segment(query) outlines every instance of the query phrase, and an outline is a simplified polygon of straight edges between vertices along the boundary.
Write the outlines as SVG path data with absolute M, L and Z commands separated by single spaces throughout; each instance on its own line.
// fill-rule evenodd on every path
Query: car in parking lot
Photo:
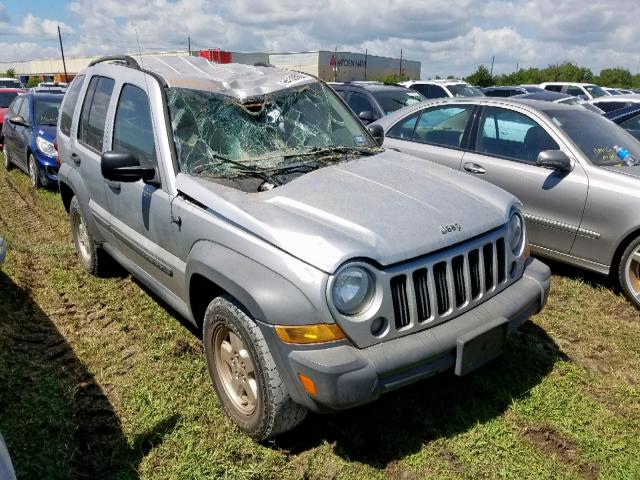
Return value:
M 2 125 L 4 163 L 6 170 L 16 166 L 29 175 L 32 188 L 57 184 L 58 159 L 55 144 L 58 115 L 63 96 L 56 94 L 42 94 L 26 93 L 15 98 L 9 107 Z
M 9 77 L 0 77 L 0 88 L 7 88 L 24 89 L 24 85 L 17 79 Z
M 520 95 L 530 93 L 526 87 L 514 86 L 495 86 L 491 87 L 482 88 L 481 90 L 485 96 L 494 97 L 510 97 L 516 95 Z
M 460 79 L 437 79 L 433 80 L 413 80 L 400 82 L 401 85 L 419 92 L 426 98 L 430 99 L 434 98 L 480 96 L 484 95 L 481 90 Z
M 639 140 L 640 140 L 640 104 L 631 104 L 633 105 L 606 113 L 605 116 L 607 118 L 626 130 L 629 133 Z
M 409 89 L 403 87 L 392 85 L 386 85 L 380 82 L 372 81 L 370 82 L 330 83 L 331 87 L 342 97 L 352 110 L 358 117 L 362 123 L 366 125 L 392 112 L 409 105 L 425 100 L 421 94 Z
M 544 82 L 539 85 L 546 90 L 578 97 L 586 100 L 611 95 L 604 90 L 604 89 L 597 85 L 589 83 L 569 82 Z
M 587 101 L 592 105 L 596 106 L 607 113 L 634 105 L 640 105 L 640 95 L 636 94 L 624 95 L 620 94 L 620 95 L 601 97 Z
M 0 126 L 1 126 L 4 121 L 4 118 L 8 110 L 11 103 L 19 94 L 26 93 L 26 90 L 13 88 L 0 88 Z M 0 146 L 2 146 L 4 142 L 4 139 L 0 128 Z
M 305 74 L 268 67 L 211 63 L 199 57 L 146 56 L 141 64 L 132 57 L 109 57 L 92 62 L 71 84 L 61 110 L 58 134 L 60 157 L 59 185 L 80 262 L 90 273 L 100 272 L 108 254 L 201 331 L 209 373 L 222 405 L 241 430 L 261 440 L 297 426 L 307 411 L 329 412 L 363 404 L 388 391 L 451 368 L 462 376 L 500 354 L 506 336 L 544 306 L 549 286 L 550 269 L 529 257 L 524 224 L 516 198 L 488 183 L 414 157 L 380 148 L 382 130 L 378 125 L 368 130 L 325 83 Z
M 540 255 L 604 274 L 608 274 L 619 283 L 628 299 L 640 307 L 640 212 L 637 207 L 640 196 L 640 143 L 625 131 L 602 116 L 579 107 L 531 100 L 486 98 L 482 99 L 454 99 L 436 102 L 427 102 L 404 109 L 376 122 L 386 130 L 385 147 L 420 157 L 484 179 L 512 193 L 522 201 L 533 252 Z
M 570 105 L 577 105 L 595 113 L 602 114 L 605 112 L 593 104 L 592 104 L 580 98 L 566 94 L 543 90 L 542 92 L 531 93 L 513 96 L 511 98 L 515 100 L 519 99 L 544 101 Z

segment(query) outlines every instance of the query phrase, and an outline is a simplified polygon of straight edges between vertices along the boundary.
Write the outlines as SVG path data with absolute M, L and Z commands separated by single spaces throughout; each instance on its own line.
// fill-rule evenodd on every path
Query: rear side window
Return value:
M 96 76 L 92 78 L 84 100 L 79 123 L 78 140 L 87 146 L 94 149 L 99 152 L 102 151 L 105 124 L 107 111 L 111 95 L 114 85 L 114 80 L 104 77 L 98 77 Z
M 125 151 L 135 153 L 141 162 L 156 164 L 156 154 L 152 121 L 148 97 L 144 91 L 135 86 L 126 84 L 122 89 L 118 102 L 115 119 L 112 146 L 113 151 Z
M 562 85 L 547 85 L 543 88 L 548 91 L 561 92 L 562 88 Z
M 80 75 L 74 79 L 65 97 L 62 109 L 60 115 L 60 131 L 67 136 L 69 136 L 74 112 L 78 97 L 84 81 L 84 75 Z
M 584 91 L 580 88 L 576 86 L 568 86 L 566 92 L 568 95 L 577 96 L 585 95 Z
M 441 98 L 446 97 L 448 96 L 444 89 L 442 87 L 435 85 L 431 85 L 430 84 L 428 93 L 427 98 Z

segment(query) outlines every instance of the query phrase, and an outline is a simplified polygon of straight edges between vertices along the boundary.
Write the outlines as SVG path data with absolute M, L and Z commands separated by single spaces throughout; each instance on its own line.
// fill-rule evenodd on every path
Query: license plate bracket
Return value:
M 500 317 L 481 326 L 457 338 L 457 345 L 455 371 L 456 376 L 463 376 L 475 370 L 486 363 L 496 358 L 502 354 L 508 331 L 508 321 L 505 317 Z

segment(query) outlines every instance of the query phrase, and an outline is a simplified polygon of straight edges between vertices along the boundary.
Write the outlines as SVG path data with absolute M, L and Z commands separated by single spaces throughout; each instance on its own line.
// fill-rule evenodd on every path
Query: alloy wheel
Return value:
M 640 300 L 640 246 L 628 257 L 625 267 L 625 279 L 628 289 L 636 299 Z

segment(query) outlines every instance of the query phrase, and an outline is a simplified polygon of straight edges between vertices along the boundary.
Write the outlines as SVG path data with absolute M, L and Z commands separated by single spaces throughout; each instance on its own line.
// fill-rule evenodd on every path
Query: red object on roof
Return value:
M 205 58 L 210 61 L 217 63 L 222 64 L 232 63 L 232 52 L 219 50 L 218 48 L 213 50 L 202 50 L 198 51 L 198 56 Z

